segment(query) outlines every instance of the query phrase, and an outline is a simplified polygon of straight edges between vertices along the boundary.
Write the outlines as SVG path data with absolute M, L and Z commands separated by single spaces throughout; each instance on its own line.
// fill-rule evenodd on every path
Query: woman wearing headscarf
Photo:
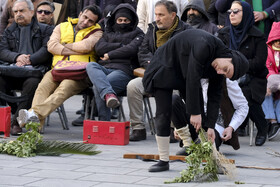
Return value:
M 234 1 L 232 4 L 230 9 L 228 10 L 229 16 L 230 25 L 220 30 L 218 37 L 227 45 L 232 49 L 239 51 L 248 59 L 249 63 L 249 69 L 245 75 L 239 79 L 239 84 L 248 102 L 249 108 L 249 113 L 243 125 L 247 124 L 249 117 L 256 125 L 258 132 L 255 141 L 256 146 L 260 146 L 264 144 L 266 140 L 268 126 L 261 105 L 265 98 L 267 81 L 266 78 L 268 71 L 266 65 L 267 52 L 264 34 L 260 30 L 254 26 L 254 16 L 252 7 L 246 2 Z

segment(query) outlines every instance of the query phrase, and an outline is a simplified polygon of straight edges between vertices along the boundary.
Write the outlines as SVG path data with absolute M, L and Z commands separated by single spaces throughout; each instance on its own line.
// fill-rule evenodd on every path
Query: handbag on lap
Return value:
M 73 61 L 61 60 L 62 61 L 58 61 L 51 72 L 53 77 L 53 80 L 56 81 L 60 82 L 64 80 L 64 79 L 77 80 L 81 80 L 86 78 L 87 76 L 86 67 L 88 63 L 88 62 Z

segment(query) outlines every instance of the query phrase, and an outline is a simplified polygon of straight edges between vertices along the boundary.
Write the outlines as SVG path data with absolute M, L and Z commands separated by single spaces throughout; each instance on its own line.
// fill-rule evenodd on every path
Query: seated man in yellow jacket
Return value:
M 52 67 L 66 56 L 69 61 L 81 61 L 86 62 L 95 61 L 94 47 L 96 43 L 101 37 L 103 33 L 100 26 L 96 23 L 101 19 L 101 12 L 99 7 L 95 5 L 84 7 L 79 16 L 79 18 L 75 19 L 68 18 L 68 22 L 61 23 L 60 25 L 56 26 L 48 42 L 48 51 L 54 55 L 53 60 Z M 36 90 L 31 109 L 27 110 L 23 109 L 19 111 L 18 123 L 22 127 L 27 123 L 31 121 L 36 122 L 40 121 L 41 127 L 44 125 L 45 118 L 58 107 L 68 98 L 79 93 L 90 85 L 90 82 L 88 78 L 81 80 L 76 80 L 64 79 L 63 81 L 59 82 L 54 81 L 50 69 L 50 71 L 46 73 Z

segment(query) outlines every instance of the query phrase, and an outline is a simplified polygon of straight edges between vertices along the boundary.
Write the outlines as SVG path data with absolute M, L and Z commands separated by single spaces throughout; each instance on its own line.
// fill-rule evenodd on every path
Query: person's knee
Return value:
M 23 85 L 23 86 L 22 90 L 24 91 L 26 90 L 35 91 L 39 84 L 41 80 L 42 79 L 36 78 L 30 78 L 26 79 Z
M 89 62 L 86 67 L 86 71 L 88 72 L 95 68 L 99 68 L 100 66 L 98 63 L 94 62 Z
M 170 117 L 171 117 L 169 113 L 163 113 L 161 114 L 157 114 L 156 117 L 155 121 L 156 125 L 156 131 L 157 135 L 162 136 L 169 136 L 170 134 L 170 120 L 171 122 Z
M 127 96 L 131 96 L 132 98 L 136 93 L 137 95 L 141 94 L 141 93 L 140 89 L 139 89 L 142 83 L 142 82 L 141 80 L 139 84 L 139 79 L 136 78 L 136 79 L 131 80 L 127 85 Z
M 172 106 L 178 106 L 182 104 L 182 100 L 180 96 L 176 94 L 173 94 L 172 97 Z

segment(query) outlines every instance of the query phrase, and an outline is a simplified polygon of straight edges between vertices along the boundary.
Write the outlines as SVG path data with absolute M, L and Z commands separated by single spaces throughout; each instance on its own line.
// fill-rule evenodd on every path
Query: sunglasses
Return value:
M 37 13 L 40 14 L 44 13 L 45 15 L 49 15 L 53 12 L 46 10 L 38 10 Z
M 230 15 L 231 13 L 236 14 L 237 14 L 241 11 L 243 10 L 237 9 L 233 9 L 235 10 L 230 9 L 226 12 Z

